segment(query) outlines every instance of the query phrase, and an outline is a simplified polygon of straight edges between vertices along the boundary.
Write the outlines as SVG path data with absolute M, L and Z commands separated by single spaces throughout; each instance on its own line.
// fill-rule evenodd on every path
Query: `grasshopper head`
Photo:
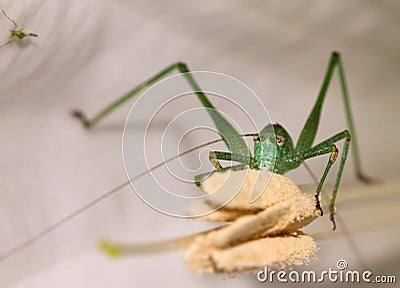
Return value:
M 255 142 L 254 156 L 259 165 L 260 168 L 266 168 L 277 173 L 282 174 L 288 170 L 287 167 L 284 166 L 283 159 L 289 157 L 293 154 L 294 149 L 292 140 L 288 132 L 279 124 L 277 123 L 272 125 L 270 124 L 265 127 L 260 133 L 260 137 Z

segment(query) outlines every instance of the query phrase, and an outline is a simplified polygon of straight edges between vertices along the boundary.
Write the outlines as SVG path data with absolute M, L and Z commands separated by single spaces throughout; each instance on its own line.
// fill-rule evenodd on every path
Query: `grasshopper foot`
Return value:
M 358 173 L 357 176 L 358 180 L 366 184 L 375 184 L 380 182 L 379 180 L 366 175 L 362 173 Z
M 73 117 L 78 119 L 85 128 L 90 128 L 90 122 L 88 118 L 85 113 L 84 113 L 80 110 L 73 110 L 71 113 L 71 114 Z
M 336 222 L 334 216 L 336 214 L 336 210 L 334 206 L 331 204 L 329 208 L 330 208 L 330 221 L 331 221 L 333 225 L 332 229 L 333 231 L 336 230 Z
M 316 205 L 316 209 L 320 211 L 320 216 L 323 216 L 323 212 L 322 208 L 320 204 L 319 196 L 317 193 L 315 196 Z

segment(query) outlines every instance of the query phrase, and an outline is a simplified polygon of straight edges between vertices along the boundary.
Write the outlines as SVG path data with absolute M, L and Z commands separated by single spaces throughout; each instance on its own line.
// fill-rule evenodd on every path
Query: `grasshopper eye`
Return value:
M 277 145 L 280 147 L 284 145 L 285 139 L 283 136 L 277 136 Z

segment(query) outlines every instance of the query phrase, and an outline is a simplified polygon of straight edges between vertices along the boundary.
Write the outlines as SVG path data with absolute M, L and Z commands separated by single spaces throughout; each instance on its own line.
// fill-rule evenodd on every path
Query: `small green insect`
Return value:
M 0 49 L 1 48 L 10 44 L 15 40 L 13 39 L 17 39 L 21 40 L 27 37 L 38 37 L 38 35 L 34 33 L 24 31 L 24 28 L 18 29 L 17 30 L 18 26 L 14 20 L 8 16 L 6 12 L 2 9 L 2 13 L 6 16 L 9 21 L 13 23 L 14 27 L 14 29 L 10 30 L 10 35 L 8 40 L 9 41 L 4 44 L 0 45 Z
M 73 116 L 79 119 L 85 127 L 91 128 L 116 108 L 175 70 L 182 73 L 202 103 L 207 109 L 230 152 L 218 151 L 210 151 L 209 158 L 217 172 L 232 169 L 236 170 L 245 169 L 267 169 L 275 173 L 282 174 L 288 171 L 299 167 L 307 159 L 313 158 L 321 155 L 330 154 L 326 167 L 320 180 L 315 193 L 316 208 L 323 214 L 320 204 L 320 192 L 330 169 L 338 157 L 338 149 L 335 144 L 341 140 L 345 141 L 333 190 L 331 196 L 329 208 L 330 212 L 330 219 L 333 224 L 333 230 L 337 229 L 334 217 L 335 213 L 335 201 L 345 163 L 347 158 L 351 136 L 352 138 L 352 148 L 355 164 L 355 171 L 358 179 L 364 182 L 371 181 L 362 171 L 358 147 L 343 66 L 340 54 L 333 51 L 319 94 L 312 110 L 301 132 L 298 142 L 295 146 L 287 130 L 279 124 L 268 125 L 260 132 L 252 135 L 254 140 L 254 156 L 250 151 L 242 137 L 228 121 L 220 114 L 202 91 L 190 73 L 187 65 L 179 62 L 167 67 L 154 76 L 130 91 L 106 107 L 93 117 L 89 118 L 79 110 L 73 111 Z M 348 128 L 317 144 L 313 144 L 317 132 L 323 103 L 334 71 L 337 66 L 339 76 Z M 239 165 L 228 167 L 223 167 L 218 160 L 237 161 Z M 205 175 L 198 175 L 195 180 L 200 183 Z

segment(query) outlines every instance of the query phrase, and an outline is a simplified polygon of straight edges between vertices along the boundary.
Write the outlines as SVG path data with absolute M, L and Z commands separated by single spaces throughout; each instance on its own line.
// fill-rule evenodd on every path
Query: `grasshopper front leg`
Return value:
M 338 68 L 340 87 L 341 87 L 346 118 L 349 131 L 345 131 L 340 134 L 334 136 L 323 142 L 326 145 L 330 145 L 338 140 L 332 142 L 337 136 L 341 139 L 346 138 L 346 141 L 343 150 L 342 156 L 330 202 L 330 218 L 333 223 L 335 230 L 336 226 L 334 220 L 335 209 L 334 205 L 344 166 L 347 157 L 350 140 L 350 134 L 352 141 L 352 150 L 354 158 L 355 168 L 355 172 L 358 179 L 369 184 L 372 180 L 362 172 L 357 137 L 355 131 L 354 124 L 345 76 L 342 62 L 340 54 L 337 52 L 333 52 L 317 99 L 311 112 L 301 132 L 299 139 L 295 148 L 296 153 L 307 153 L 307 151 L 314 150 L 311 147 L 314 141 L 320 120 L 322 106 L 325 99 L 326 95 L 335 67 Z M 329 168 L 327 167 L 324 174 L 325 176 L 321 180 L 316 193 L 318 195 L 327 172 L 332 164 L 328 164 Z
M 329 171 L 331 167 L 335 161 L 338 155 L 338 150 L 335 143 L 345 138 L 345 141 L 335 183 L 332 193 L 329 207 L 330 211 L 330 219 L 333 224 L 333 230 L 337 229 L 334 217 L 335 213 L 335 203 L 336 197 L 342 174 L 345 162 L 347 158 L 350 141 L 350 136 L 349 131 L 345 130 L 339 133 L 320 143 L 309 150 L 296 154 L 295 158 L 299 161 L 319 156 L 324 154 L 331 153 L 327 165 L 321 178 L 315 193 L 316 207 L 320 211 L 322 217 L 322 211 L 319 198 L 321 190 Z
M 221 171 L 226 169 L 222 167 L 222 166 L 218 160 L 233 161 L 246 165 L 250 165 L 254 159 L 253 158 L 246 155 L 233 154 L 229 152 L 217 151 L 211 151 L 209 154 L 209 159 L 216 169 Z

